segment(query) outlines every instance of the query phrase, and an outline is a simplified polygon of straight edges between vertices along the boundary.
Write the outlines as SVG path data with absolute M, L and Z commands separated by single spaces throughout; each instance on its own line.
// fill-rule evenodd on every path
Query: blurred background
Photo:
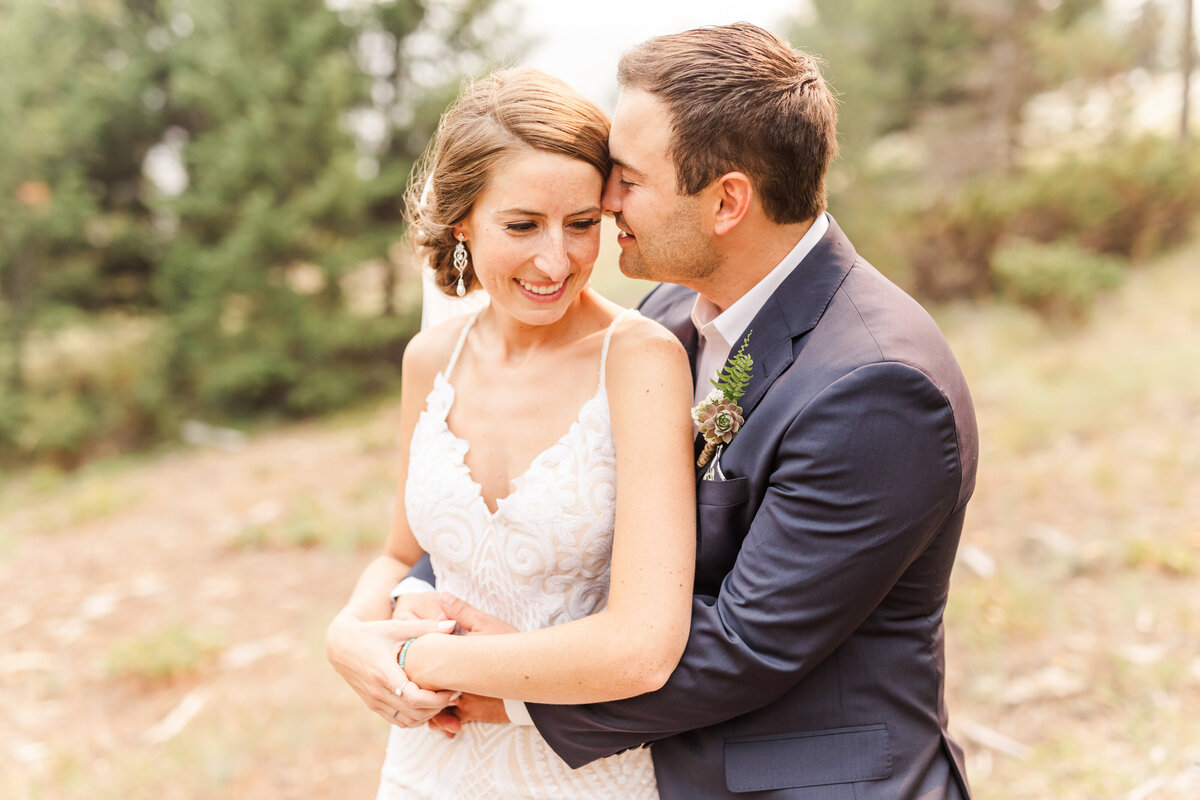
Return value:
M 401 195 L 411 167 L 464 76 L 523 62 L 560 76 L 612 111 L 620 50 L 653 35 L 745 18 L 824 58 L 841 103 L 842 154 L 831 174 L 831 211 L 865 257 L 931 308 L 963 364 L 976 400 L 982 435 L 981 469 L 948 610 L 950 726 L 964 745 L 977 798 L 1164 798 L 1200 797 L 1200 591 L 1200 272 L 1200 117 L 1193 0 L 840 0 L 586 4 L 523 0 L 0 0 L 0 597 L 0 798 L 336 798 L 373 796 L 387 731 L 324 662 L 323 629 L 385 537 L 395 482 L 399 356 L 419 321 L 419 281 L 402 240 Z M 647 287 L 619 276 L 611 226 L 594 282 L 614 299 L 633 304 Z

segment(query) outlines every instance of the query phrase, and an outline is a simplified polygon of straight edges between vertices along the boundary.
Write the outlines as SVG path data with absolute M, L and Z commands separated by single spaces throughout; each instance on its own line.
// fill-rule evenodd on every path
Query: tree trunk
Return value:
M 395 304 L 395 295 L 397 283 L 397 266 L 389 256 L 384 259 L 385 268 L 383 279 L 383 315 L 389 317 L 395 316 L 396 311 Z
M 1013 2 L 998 5 L 995 11 L 991 60 L 991 88 L 988 113 L 990 117 L 992 164 L 1007 172 L 1013 171 L 1017 164 L 1017 144 L 1021 112 L 1021 99 L 1018 84 L 1020 80 L 1021 56 L 1017 30 L 1018 12 Z

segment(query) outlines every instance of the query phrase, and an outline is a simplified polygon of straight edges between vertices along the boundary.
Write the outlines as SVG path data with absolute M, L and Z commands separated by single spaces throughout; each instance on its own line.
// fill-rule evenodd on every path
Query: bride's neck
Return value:
M 580 338 L 589 299 L 582 293 L 568 308 L 560 318 L 552 323 L 541 325 L 525 323 L 501 309 L 489 306 L 480 320 L 491 339 L 497 356 L 504 365 L 516 366 L 541 353 L 555 350 Z

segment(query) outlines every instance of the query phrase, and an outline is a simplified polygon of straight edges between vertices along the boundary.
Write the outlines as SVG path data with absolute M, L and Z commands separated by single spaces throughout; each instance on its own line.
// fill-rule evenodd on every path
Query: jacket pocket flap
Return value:
M 699 505 L 722 506 L 730 506 L 744 503 L 749 497 L 749 479 L 745 477 L 737 477 L 725 480 L 713 481 L 699 481 L 697 485 L 697 501 Z
M 878 780 L 890 777 L 892 772 L 889 731 L 884 724 L 782 735 L 729 738 L 725 743 L 725 763 L 727 787 L 734 792 L 748 792 Z

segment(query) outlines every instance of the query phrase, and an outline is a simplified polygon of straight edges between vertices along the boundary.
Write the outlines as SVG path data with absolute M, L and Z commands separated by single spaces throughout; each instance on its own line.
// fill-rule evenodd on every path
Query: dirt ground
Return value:
M 360 798 L 373 796 L 387 729 L 327 667 L 322 634 L 385 531 L 393 489 L 397 408 L 392 403 L 335 419 L 245 436 L 196 427 L 194 445 L 140 458 L 98 464 L 68 476 L 38 469 L 0 478 L 0 797 L 14 800 L 96 798 Z M 1092 323 L 1064 334 L 1011 311 L 948 310 L 940 317 L 972 383 L 983 431 L 983 464 L 948 611 L 951 726 L 966 748 L 976 797 L 1176 799 L 1200 797 L 1200 592 L 1195 591 L 1200 549 L 1200 377 L 1200 286 L 1192 252 L 1141 276 L 1101 307 Z
M 30 477 L 17 510 L 0 518 L 6 552 L 0 563 L 4 602 L 0 624 L 0 797 L 244 797 L 372 797 L 386 730 L 328 667 L 323 655 L 323 628 L 342 603 L 372 551 L 340 542 L 337 531 L 319 531 L 318 542 L 275 540 L 258 533 L 306 524 L 306 517 L 333 526 L 337 507 L 355 502 L 354 515 L 387 525 L 393 455 L 389 440 L 373 445 L 357 429 L 302 426 L 258 436 L 233 451 L 208 448 L 172 453 L 108 472 L 76 476 L 41 492 Z M 386 409 L 371 424 L 395 430 L 395 414 Z

